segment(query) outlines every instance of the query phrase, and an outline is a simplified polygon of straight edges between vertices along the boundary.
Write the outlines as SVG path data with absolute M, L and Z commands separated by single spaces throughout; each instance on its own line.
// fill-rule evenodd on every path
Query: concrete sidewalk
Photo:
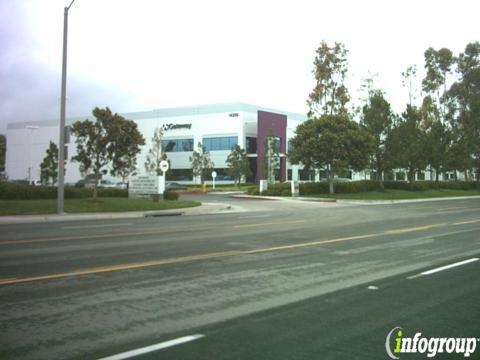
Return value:
M 216 214 L 228 212 L 233 212 L 232 208 L 230 204 L 222 203 L 202 203 L 202 205 L 196 207 L 164 210 L 142 211 L 119 212 L 97 213 L 68 213 L 60 215 L 58 214 L 31 215 L 0 216 L 0 225 L 11 224 L 32 223 L 55 222 L 81 221 L 90 220 L 115 219 L 141 218 L 144 217 L 167 216 L 196 215 Z
M 473 199 L 480 198 L 478 195 L 470 196 L 444 197 L 430 198 L 410 199 L 388 200 L 366 200 L 344 199 L 323 198 L 311 197 L 293 197 L 250 195 L 245 194 L 243 195 L 232 195 L 231 197 L 239 199 L 248 199 L 267 200 L 288 201 L 311 202 L 325 202 L 342 204 L 363 205 L 372 205 L 395 204 L 422 202 L 444 201 L 451 200 Z

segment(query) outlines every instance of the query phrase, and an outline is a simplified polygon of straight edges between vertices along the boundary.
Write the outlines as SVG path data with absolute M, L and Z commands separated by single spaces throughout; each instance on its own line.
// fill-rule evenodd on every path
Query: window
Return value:
M 193 139 L 173 139 L 171 140 L 162 140 L 162 150 L 165 152 L 188 152 L 193 151 Z
M 246 148 L 247 154 L 253 154 L 257 153 L 257 138 L 253 137 L 246 137 Z
M 190 169 L 170 169 L 170 170 L 166 172 L 166 180 L 169 181 L 191 181 L 193 176 L 192 174 L 192 170 Z
M 315 172 L 314 170 L 310 170 L 302 169 L 300 170 L 299 171 L 299 180 L 306 181 L 314 181 L 315 179 Z
M 203 138 L 203 145 L 206 149 L 207 151 L 230 150 L 236 145 L 238 144 L 238 137 L 236 136 L 232 136 L 230 137 L 217 137 Z

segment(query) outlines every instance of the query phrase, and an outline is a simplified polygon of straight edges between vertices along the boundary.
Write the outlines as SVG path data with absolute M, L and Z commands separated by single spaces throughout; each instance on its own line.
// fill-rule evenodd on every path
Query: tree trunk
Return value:
M 436 177 L 435 178 L 435 182 L 437 182 L 438 184 L 439 179 L 440 169 L 435 169 L 435 173 Z
M 411 190 L 413 190 L 413 186 L 415 178 L 415 169 L 414 169 L 410 167 L 408 172 L 408 176 L 409 186 Z
M 382 172 L 379 168 L 378 176 L 377 174 L 380 190 L 383 191 L 384 191 L 385 187 L 384 188 L 383 175 L 383 170 Z
M 95 181 L 93 191 L 93 198 L 96 199 L 97 197 L 97 190 L 99 179 L 99 175 L 97 171 L 95 174 Z
M 334 194 L 333 174 L 331 165 L 328 165 L 327 169 L 328 173 L 329 185 L 329 192 L 330 194 Z

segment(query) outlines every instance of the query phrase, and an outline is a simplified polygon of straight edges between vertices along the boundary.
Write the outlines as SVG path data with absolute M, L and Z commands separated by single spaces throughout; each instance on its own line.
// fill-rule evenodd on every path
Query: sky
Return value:
M 375 86 L 383 90 L 397 113 L 403 111 L 408 100 L 408 90 L 403 87 L 401 73 L 410 65 L 417 65 L 419 70 L 418 89 L 423 75 L 423 53 L 429 47 L 450 49 L 456 54 L 464 50 L 467 43 L 480 40 L 480 29 L 478 25 L 479 1 L 465 0 L 401 0 L 270 1 L 254 0 L 233 1 L 195 0 L 75 0 L 69 12 L 67 96 L 67 117 L 89 115 L 95 106 L 108 106 L 116 113 L 163 108 L 238 101 L 287 111 L 304 113 L 308 111 L 306 100 L 314 85 L 312 71 L 315 52 L 323 39 L 332 45 L 335 41 L 344 43 L 348 51 L 349 69 L 347 83 L 353 104 L 360 105 L 362 79 L 375 73 Z M 63 9 L 72 0 L 0 0 L 0 133 L 5 132 L 6 124 L 11 122 L 59 119 L 63 22 Z

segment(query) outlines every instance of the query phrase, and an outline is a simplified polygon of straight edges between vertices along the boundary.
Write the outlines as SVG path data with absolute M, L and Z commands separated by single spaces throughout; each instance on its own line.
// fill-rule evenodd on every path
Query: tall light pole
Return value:
M 69 6 L 64 8 L 64 18 L 63 41 L 62 77 L 61 92 L 61 98 L 60 121 L 59 130 L 58 163 L 57 207 L 57 212 L 61 215 L 64 211 L 64 179 L 65 157 L 65 125 L 66 103 L 66 82 L 67 60 L 68 15 L 69 10 L 75 0 L 72 0 Z

